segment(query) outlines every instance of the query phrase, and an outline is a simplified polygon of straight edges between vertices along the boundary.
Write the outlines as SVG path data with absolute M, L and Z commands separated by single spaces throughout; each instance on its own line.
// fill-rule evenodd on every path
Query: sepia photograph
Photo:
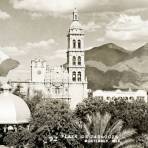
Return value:
M 0 148 L 148 148 L 148 0 L 0 0 Z

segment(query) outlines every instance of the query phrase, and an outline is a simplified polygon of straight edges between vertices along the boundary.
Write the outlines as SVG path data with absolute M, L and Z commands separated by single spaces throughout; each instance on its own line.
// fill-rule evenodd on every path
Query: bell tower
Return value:
M 84 31 L 81 24 L 80 25 L 78 11 L 77 9 L 74 9 L 73 14 L 73 19 L 69 29 L 67 37 L 68 41 L 67 59 L 67 67 L 69 75 L 69 80 L 71 91 L 70 89 L 71 97 L 73 100 L 75 105 L 76 101 L 78 103 L 82 98 L 86 98 L 87 84 L 87 79 L 85 75 L 85 60 L 84 43 Z M 78 98 L 80 96 L 79 100 L 74 99 L 74 96 L 74 95 L 77 91 L 77 96 L 75 96 L 76 97 Z M 73 91 L 74 89 L 74 93 Z
M 70 82 L 73 83 L 80 83 L 85 82 L 85 70 L 84 53 L 84 32 L 80 23 L 79 22 L 79 17 L 77 9 L 74 9 L 73 14 L 73 20 L 71 25 L 69 29 L 68 36 L 67 34 L 68 40 L 68 48 L 67 55 L 68 71 L 70 75 Z
M 45 81 L 45 78 L 46 74 L 47 64 L 45 60 L 37 59 L 35 59 L 31 61 L 31 82 L 42 83 L 46 82 Z
M 77 11 L 76 7 L 73 12 L 73 21 L 79 21 L 78 9 Z

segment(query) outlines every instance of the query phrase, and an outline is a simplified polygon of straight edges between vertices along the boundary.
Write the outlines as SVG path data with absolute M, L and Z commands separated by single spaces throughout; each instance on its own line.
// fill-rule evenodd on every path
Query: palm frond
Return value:
M 87 135 L 91 135 L 90 131 L 89 126 L 88 126 L 84 123 L 83 125 L 85 132 Z
M 123 121 L 121 120 L 116 121 L 108 130 L 107 130 L 105 134 L 108 135 L 114 135 L 120 133 L 122 128 L 123 128 Z
M 134 139 L 130 138 L 127 139 L 123 141 L 121 141 L 114 146 L 113 148 L 122 148 L 127 145 L 131 144 L 135 142 Z
M 101 112 L 98 112 L 92 115 L 92 117 L 93 121 L 92 119 L 93 126 L 92 124 L 93 128 L 93 134 L 96 135 L 100 135 L 101 123 L 102 117 L 100 113 Z
M 87 119 L 87 120 L 89 123 L 90 125 L 92 122 L 92 117 L 88 114 L 86 115 Z
M 90 116 L 91 115 L 87 115 L 87 122 L 88 120 L 87 126 L 88 124 L 92 126 L 93 126 L 93 134 L 98 135 L 103 135 L 107 127 L 107 125 L 108 125 L 111 118 L 111 115 L 108 113 L 103 114 L 105 115 L 101 115 L 100 112 L 96 112 L 98 113 L 94 113 L 94 114 Z
M 121 148 L 145 148 L 141 145 L 135 144 L 130 144 L 128 145 Z
M 111 115 L 110 114 L 106 112 L 105 115 L 102 116 L 101 125 L 100 131 L 100 135 L 103 135 L 105 132 L 107 128 L 111 118 Z
M 122 140 L 132 137 L 135 133 L 136 135 L 136 131 L 133 129 L 126 129 L 128 130 L 124 130 L 120 133 L 119 134 L 118 136 L 120 140 Z
M 110 126 L 111 115 L 108 113 L 103 114 L 103 115 L 99 112 L 97 112 L 91 115 L 87 115 L 87 120 L 84 124 L 83 126 L 87 135 L 98 135 L 103 136 L 103 135 L 107 136 L 111 136 L 108 142 L 109 143 L 105 143 L 105 147 L 107 145 L 109 146 L 110 144 L 115 145 L 113 148 L 141 148 L 141 145 L 137 145 L 136 146 L 135 141 L 132 136 L 137 132 L 133 129 L 122 130 L 124 121 L 120 120 L 116 121 L 116 122 L 111 125 Z M 111 138 L 112 138 L 112 142 L 110 143 Z M 103 145 L 103 143 L 100 144 Z

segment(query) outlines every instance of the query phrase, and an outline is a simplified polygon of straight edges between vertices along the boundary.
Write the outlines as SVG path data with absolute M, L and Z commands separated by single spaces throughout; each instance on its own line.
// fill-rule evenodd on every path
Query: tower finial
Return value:
M 79 17 L 77 8 L 75 8 L 73 12 L 73 21 L 79 21 Z

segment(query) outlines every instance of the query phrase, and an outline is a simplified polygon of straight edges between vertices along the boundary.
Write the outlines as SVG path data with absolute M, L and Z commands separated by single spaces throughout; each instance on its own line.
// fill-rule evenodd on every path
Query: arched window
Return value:
M 76 48 L 76 40 L 73 40 L 73 48 Z
M 76 74 L 75 70 L 72 74 L 72 80 L 75 81 L 76 81 Z
M 75 15 L 75 20 L 77 20 L 77 15 Z
M 76 65 L 76 57 L 74 55 L 72 61 L 73 65 Z
M 81 40 L 78 40 L 78 47 L 80 50 L 81 46 Z
M 81 65 L 81 58 L 82 57 L 78 56 L 78 65 Z
M 78 81 L 81 81 L 81 72 L 78 72 Z
M 57 87 L 55 89 L 55 94 L 60 94 L 60 89 L 61 88 Z

